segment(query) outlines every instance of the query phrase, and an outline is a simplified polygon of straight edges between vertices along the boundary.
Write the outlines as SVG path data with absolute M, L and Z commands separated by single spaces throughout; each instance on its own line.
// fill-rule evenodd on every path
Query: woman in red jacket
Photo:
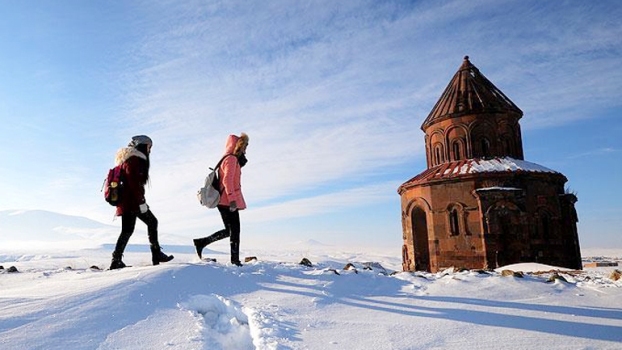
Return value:
M 123 253 L 131 235 L 133 234 L 137 218 L 144 222 L 147 226 L 153 265 L 172 260 L 173 256 L 164 254 L 161 250 L 158 240 L 158 223 L 157 219 L 150 210 L 145 200 L 145 185 L 149 178 L 149 156 L 153 141 L 148 136 L 139 135 L 133 137 L 127 148 L 120 149 L 116 155 L 116 165 L 122 164 L 123 187 L 119 205 L 117 206 L 116 215 L 122 217 L 122 228 L 113 253 L 110 269 L 118 269 L 126 266 L 122 260 Z
M 219 211 L 225 227 L 225 229 L 218 231 L 211 235 L 203 238 L 194 239 L 194 244 L 199 258 L 202 258 L 202 250 L 209 244 L 230 236 L 231 263 L 238 266 L 242 266 L 239 257 L 240 235 L 240 227 L 239 210 L 246 209 L 246 204 L 241 189 L 241 169 L 247 162 L 245 155 L 249 140 L 249 136 L 242 132 L 241 136 L 231 135 L 227 138 L 224 155 L 219 170 L 221 197 L 220 201 L 217 207 Z

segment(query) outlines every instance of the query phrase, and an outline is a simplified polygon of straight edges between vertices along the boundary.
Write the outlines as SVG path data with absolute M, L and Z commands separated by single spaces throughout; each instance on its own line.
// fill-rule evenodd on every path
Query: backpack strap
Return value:
M 214 178 L 218 183 L 219 184 L 217 188 L 218 192 L 222 194 L 223 189 L 221 188 L 220 181 L 219 177 L 218 172 L 219 169 L 221 164 L 224 160 L 226 158 L 229 156 L 233 156 L 235 154 L 227 154 L 222 157 L 214 168 L 208 168 L 211 170 L 216 174 L 215 178 Z
M 217 164 L 213 169 L 211 167 L 210 169 L 214 170 L 214 171 L 219 169 L 219 168 L 221 164 L 224 160 L 225 158 L 229 156 L 233 156 L 234 154 L 230 153 L 232 154 L 227 154 L 222 157 Z

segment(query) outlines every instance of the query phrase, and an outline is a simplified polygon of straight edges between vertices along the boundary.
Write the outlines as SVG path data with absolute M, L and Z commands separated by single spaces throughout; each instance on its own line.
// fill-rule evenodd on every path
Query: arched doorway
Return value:
M 412 211 L 411 215 L 414 247 L 414 254 L 415 270 L 422 271 L 430 271 L 430 257 L 428 239 L 428 228 L 426 214 L 424 210 L 419 207 L 415 207 Z

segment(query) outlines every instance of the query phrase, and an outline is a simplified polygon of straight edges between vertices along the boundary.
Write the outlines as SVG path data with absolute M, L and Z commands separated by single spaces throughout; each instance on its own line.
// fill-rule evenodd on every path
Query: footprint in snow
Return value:
M 203 319 L 202 342 L 210 349 L 255 349 L 247 315 L 238 307 L 234 305 L 232 301 L 226 299 L 218 295 L 196 295 L 191 297 L 186 303 L 180 303 L 180 308 L 191 311 Z

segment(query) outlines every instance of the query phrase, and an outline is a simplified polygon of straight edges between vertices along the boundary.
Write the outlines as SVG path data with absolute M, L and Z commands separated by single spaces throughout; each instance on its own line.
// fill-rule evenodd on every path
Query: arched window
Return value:
M 510 139 L 508 138 L 504 138 L 503 141 L 503 145 L 504 149 L 503 149 L 505 157 L 506 156 L 513 156 L 512 148 Z
M 482 152 L 481 157 L 484 158 L 490 157 L 490 142 L 487 138 L 483 137 L 480 142 L 481 152 Z
M 547 212 L 541 212 L 540 215 L 540 223 L 539 227 L 540 231 L 540 236 L 545 239 L 547 239 L 551 238 L 551 219 Z
M 461 159 L 462 159 L 462 153 L 461 151 L 462 145 L 460 141 L 455 141 L 453 144 L 453 148 L 454 160 L 457 161 Z
M 458 209 L 454 208 L 450 210 L 449 215 L 450 228 L 450 232 L 452 236 L 456 236 L 460 234 L 459 217 Z
M 438 165 L 442 163 L 443 162 L 442 151 L 442 146 L 439 144 L 437 144 L 434 151 L 435 163 L 434 165 Z

